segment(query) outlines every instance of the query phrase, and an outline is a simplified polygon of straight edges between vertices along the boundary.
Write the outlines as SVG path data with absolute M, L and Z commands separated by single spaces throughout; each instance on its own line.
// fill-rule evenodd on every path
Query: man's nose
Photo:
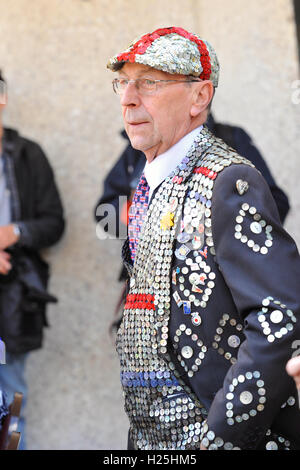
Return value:
M 130 81 L 127 85 L 121 96 L 121 105 L 124 106 L 135 106 L 139 104 L 140 98 L 136 85 L 135 81 Z

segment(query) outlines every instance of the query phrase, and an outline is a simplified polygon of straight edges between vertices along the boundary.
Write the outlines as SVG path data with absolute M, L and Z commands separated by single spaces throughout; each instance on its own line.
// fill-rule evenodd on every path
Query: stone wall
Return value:
M 120 289 L 117 279 L 120 268 L 120 241 L 100 241 L 96 238 L 93 208 L 102 190 L 103 179 L 126 144 L 119 134 L 122 124 L 118 100 L 111 90 L 112 73 L 106 70 L 106 59 L 129 44 L 133 38 L 159 27 L 177 25 L 200 34 L 214 45 L 221 63 L 220 85 L 213 107 L 217 119 L 243 126 L 251 135 L 267 160 L 277 181 L 289 195 L 292 208 L 286 227 L 300 243 L 299 216 L 300 195 L 299 145 L 300 106 L 292 103 L 292 83 L 299 78 L 292 2 L 288 0 L 226 0 L 184 0 L 132 0 L 128 2 L 115 0 L 0 0 L 0 61 L 9 85 L 9 101 L 3 122 L 42 144 L 55 171 L 57 182 L 62 194 L 67 221 L 67 231 L 59 244 L 43 253 L 52 265 L 51 291 L 59 297 L 59 304 L 49 307 L 50 328 L 46 331 L 44 348 L 29 355 L 27 373 L 30 391 L 27 410 L 28 424 L 28 449 L 118 449 L 126 447 L 128 421 L 123 411 L 123 401 L 119 381 L 119 368 L 113 342 L 108 333 L 113 311 Z

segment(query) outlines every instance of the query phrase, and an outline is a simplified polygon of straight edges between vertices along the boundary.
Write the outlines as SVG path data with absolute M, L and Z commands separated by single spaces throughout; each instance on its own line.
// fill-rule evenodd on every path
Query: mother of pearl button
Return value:
M 271 313 L 270 318 L 271 322 L 276 324 L 281 322 L 283 319 L 283 313 L 279 310 L 275 310 Z

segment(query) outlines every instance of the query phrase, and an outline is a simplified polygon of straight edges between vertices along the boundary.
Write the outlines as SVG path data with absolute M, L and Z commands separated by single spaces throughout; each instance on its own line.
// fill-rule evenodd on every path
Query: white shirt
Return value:
M 147 161 L 144 169 L 144 173 L 150 188 L 149 193 L 149 202 L 150 202 L 153 192 L 166 178 L 171 173 L 172 173 L 181 162 L 186 155 L 189 149 L 192 145 L 196 137 L 202 129 L 203 126 L 200 126 L 186 135 L 173 146 L 163 153 L 159 155 L 150 163 Z

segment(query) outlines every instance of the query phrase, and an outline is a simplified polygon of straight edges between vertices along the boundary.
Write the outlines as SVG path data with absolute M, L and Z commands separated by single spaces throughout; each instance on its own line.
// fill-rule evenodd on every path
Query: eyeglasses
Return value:
M 137 89 L 140 93 L 145 95 L 154 93 L 157 91 L 157 87 L 159 83 L 171 83 L 169 82 L 177 83 L 181 83 L 198 82 L 202 80 L 191 79 L 189 80 L 155 80 L 143 78 L 132 80 L 122 78 L 120 79 L 115 79 L 112 81 L 113 89 L 116 94 L 122 95 L 126 89 L 129 83 L 134 83 Z

